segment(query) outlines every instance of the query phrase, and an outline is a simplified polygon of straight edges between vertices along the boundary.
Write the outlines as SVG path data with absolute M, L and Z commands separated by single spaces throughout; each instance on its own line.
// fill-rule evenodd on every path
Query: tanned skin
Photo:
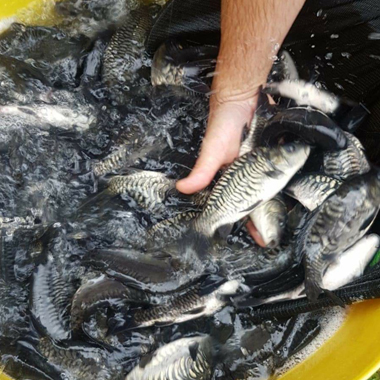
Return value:
M 306 0 L 222 0 L 221 19 L 221 43 L 216 72 L 213 82 L 213 94 L 210 99 L 210 113 L 206 132 L 199 157 L 195 166 L 190 175 L 177 183 L 177 189 L 181 192 L 189 194 L 199 191 L 209 185 L 216 173 L 223 165 L 231 163 L 238 155 L 244 125 L 249 125 L 255 110 L 260 86 L 265 83 L 273 63 L 273 59 Z M 263 245 L 262 239 L 252 224 L 248 227 L 259 245 Z

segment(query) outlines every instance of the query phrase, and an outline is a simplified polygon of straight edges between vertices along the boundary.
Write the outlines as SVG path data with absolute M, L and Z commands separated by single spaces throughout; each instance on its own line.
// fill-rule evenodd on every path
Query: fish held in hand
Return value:
M 195 221 L 194 225 L 196 230 L 208 236 L 212 236 L 218 228 L 227 224 L 234 223 L 250 213 L 261 204 L 269 200 L 282 190 L 293 176 L 303 165 L 308 157 L 310 150 L 309 146 L 299 143 L 291 143 L 272 148 L 266 147 L 261 147 L 238 158 L 225 172 L 215 186 L 201 214 Z
M 304 264 L 306 273 L 305 284 L 307 297 L 314 302 L 322 291 L 323 281 L 323 274 L 329 264 L 339 255 L 359 240 L 367 232 L 378 212 L 380 204 L 380 173 L 377 169 L 364 175 L 355 177 L 345 183 L 321 205 L 305 227 L 304 232 L 299 237 L 297 249 L 305 255 Z
M 189 380 L 194 379 L 203 380 L 207 380 L 211 378 L 213 366 L 213 342 L 211 337 L 206 335 L 202 335 L 186 338 L 182 338 L 167 344 L 161 347 L 152 354 L 144 357 L 136 367 L 126 376 L 125 380 L 146 380 L 154 378 L 172 380 Z

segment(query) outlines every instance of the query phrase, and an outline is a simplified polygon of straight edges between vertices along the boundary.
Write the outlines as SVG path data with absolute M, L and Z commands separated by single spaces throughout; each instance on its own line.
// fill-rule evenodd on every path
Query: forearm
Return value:
M 265 83 L 268 74 L 272 66 L 274 57 L 306 0 L 222 0 L 221 27 L 222 34 L 221 45 L 213 86 L 214 94 L 214 102 L 223 104 L 228 101 L 243 101 L 256 98 L 258 87 Z

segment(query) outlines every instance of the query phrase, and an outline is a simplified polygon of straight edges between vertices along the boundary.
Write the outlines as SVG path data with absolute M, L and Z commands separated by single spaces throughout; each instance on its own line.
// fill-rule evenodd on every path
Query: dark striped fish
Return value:
M 71 307 L 71 327 L 75 334 L 76 333 L 80 332 L 83 322 L 87 319 L 94 313 L 101 308 L 120 305 L 126 302 L 131 303 L 148 304 L 150 300 L 148 295 L 144 292 L 136 289 L 130 288 L 115 280 L 102 275 L 99 278 L 88 281 L 78 289 L 74 296 Z
M 213 359 L 213 342 L 211 337 L 206 335 L 192 337 L 179 339 L 161 347 L 151 355 L 142 359 L 138 365 L 127 375 L 126 380 L 147 380 L 154 379 L 177 380 L 210 380 L 214 364 Z
M 211 284 L 205 284 L 205 282 L 200 282 L 181 291 L 176 292 L 170 296 L 162 299 L 158 305 L 145 309 L 138 309 L 132 314 L 128 316 L 124 325 L 116 327 L 112 332 L 114 333 L 135 328 L 141 328 L 156 325 L 164 325 L 176 324 L 207 316 L 213 315 L 227 304 L 230 296 L 234 295 L 238 292 L 240 285 L 240 281 L 236 280 Z
M 292 180 L 290 182 L 284 191 L 286 194 L 294 198 L 310 211 L 312 211 L 318 207 L 333 193 L 337 190 L 342 183 L 341 181 L 318 173 L 309 173 L 311 174 L 306 174 Z
M 364 148 L 358 139 L 353 135 L 347 132 L 344 132 L 347 138 L 348 143 L 347 148 L 341 151 L 333 152 L 325 152 L 323 159 L 323 166 L 325 174 L 339 180 L 345 180 L 353 176 L 367 173 L 370 169 L 370 165 L 366 157 Z
M 212 236 L 218 228 L 227 224 L 234 223 L 250 213 L 261 204 L 269 200 L 282 190 L 295 173 L 303 166 L 311 149 L 305 145 L 297 143 L 292 143 L 273 148 L 267 148 L 261 147 L 240 157 L 227 169 L 213 189 L 204 209 L 201 214 L 195 221 L 195 229 L 207 236 Z
M 322 204 L 307 224 L 303 233 L 299 237 L 296 249 L 305 256 L 304 264 L 306 273 L 305 284 L 307 297 L 314 302 L 321 292 L 323 274 L 328 265 L 341 253 L 354 244 L 367 232 L 378 212 L 380 205 L 380 171 L 373 171 L 364 175 L 355 177 L 346 182 Z
M 101 176 L 109 173 L 116 170 L 121 169 L 125 166 L 127 159 L 127 147 L 122 145 L 119 149 L 112 153 L 101 161 L 94 163 L 93 167 L 93 171 L 96 176 Z
M 143 208 L 151 209 L 160 208 L 167 197 L 169 191 L 175 189 L 175 185 L 176 181 L 168 178 L 165 174 L 157 172 L 147 171 L 138 171 L 138 172 L 123 176 L 114 176 L 109 182 L 107 191 L 113 195 L 128 195 L 138 203 Z
M 128 86 L 137 79 L 137 71 L 143 66 L 144 43 L 152 23 L 149 7 L 145 6 L 140 6 L 136 9 L 131 11 L 127 17 L 124 23 L 116 32 L 112 38 L 105 52 L 102 72 L 103 82 L 113 91 L 117 89 L 121 90 L 123 86 Z

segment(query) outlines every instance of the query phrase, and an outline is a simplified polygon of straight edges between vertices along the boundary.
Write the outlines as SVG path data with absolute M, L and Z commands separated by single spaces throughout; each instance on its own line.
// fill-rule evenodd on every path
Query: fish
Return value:
M 63 130 L 82 132 L 88 131 L 91 127 L 96 125 L 97 117 L 95 110 L 91 105 L 83 105 L 78 109 L 73 108 L 72 106 L 66 105 L 33 104 L 33 106 L 28 106 L 10 105 L 0 106 L 0 116 L 14 116 L 19 118 L 27 124 L 38 126 L 44 129 L 51 129 L 57 128 Z
M 100 348 L 74 341 L 64 345 L 53 342 L 49 337 L 45 336 L 40 338 L 37 345 L 38 351 L 45 357 L 48 362 L 68 375 L 73 378 L 87 380 L 101 380 L 122 379 L 121 366 L 109 359 L 104 351 Z
M 91 46 L 91 40 L 85 36 L 80 34 L 76 35 L 71 35 L 63 30 L 55 27 L 28 26 L 18 23 L 13 23 L 9 29 L 1 35 L 0 42 L 0 54 L 30 63 L 43 76 L 55 87 L 74 87 L 78 86 L 81 67 L 84 58 Z
M 210 284 L 207 280 L 203 280 L 193 285 L 184 288 L 181 292 L 177 292 L 165 299 L 159 304 L 146 309 L 137 309 L 132 314 L 128 315 L 124 324 L 116 327 L 112 331 L 113 334 L 136 328 L 142 328 L 156 325 L 163 326 L 182 323 L 202 317 L 211 316 L 224 307 L 229 301 L 229 297 L 235 295 L 238 291 L 240 287 L 240 280 L 218 281 Z
M 106 307 L 116 307 L 126 303 L 136 303 L 140 305 L 148 304 L 150 303 L 150 299 L 149 295 L 142 291 L 125 286 L 120 282 L 102 275 L 101 276 L 85 283 L 77 290 L 73 298 L 71 306 L 71 328 L 75 334 L 81 333 L 83 322 L 99 309 Z
M 151 209 L 160 208 L 169 194 L 169 192 L 174 190 L 176 181 L 167 177 L 165 174 L 159 172 L 145 171 L 135 171 L 137 172 L 124 176 L 115 176 L 111 178 L 108 184 L 107 192 L 113 195 L 128 195 L 138 203 L 142 208 Z
M 118 149 L 114 151 L 109 155 L 102 160 L 97 162 L 93 164 L 92 169 L 95 176 L 99 177 L 117 170 L 122 168 L 126 165 L 128 153 L 127 146 L 123 145 Z
M 365 149 L 357 138 L 353 135 L 347 132 L 344 132 L 347 138 L 348 144 L 346 149 L 338 152 L 325 152 L 323 156 L 323 169 L 326 175 L 342 181 L 354 176 L 367 173 L 370 169 L 370 164 L 365 154 Z
M 30 307 L 33 317 L 52 338 L 57 341 L 63 341 L 71 338 L 71 334 L 69 327 L 69 321 L 68 308 L 70 304 L 71 294 L 74 290 L 74 285 L 64 277 L 60 269 L 50 253 L 46 259 L 46 263 L 42 263 L 37 266 L 34 273 L 31 288 L 31 292 Z
M 87 254 L 84 259 L 84 263 L 96 269 L 106 270 L 108 274 L 116 277 L 121 280 L 130 280 L 132 279 L 139 283 L 146 284 L 157 284 L 166 282 L 175 277 L 176 271 L 172 264 L 170 257 L 162 257 L 150 255 L 145 253 L 137 252 L 131 249 L 119 248 L 111 248 L 107 249 L 103 249 Z
M 151 74 L 151 81 L 153 86 L 166 85 L 181 86 L 191 91 L 202 93 L 207 93 L 211 91 L 210 86 L 206 81 L 207 77 L 214 71 L 219 48 L 217 46 L 199 45 L 191 45 L 186 41 L 181 41 L 173 39 L 165 42 L 160 46 L 154 55 L 152 63 Z
M 287 212 L 287 207 L 281 195 L 278 195 L 257 207 L 254 211 L 249 214 L 251 220 L 262 237 L 267 248 L 276 248 L 279 244 L 286 228 Z
M 345 149 L 348 143 L 347 138 L 341 128 L 329 117 L 323 112 L 305 107 L 296 107 L 279 111 L 274 117 L 270 119 L 267 125 L 263 130 L 260 136 L 259 146 L 264 146 L 277 144 L 281 137 L 289 134 L 301 139 L 308 144 L 319 147 L 323 150 L 330 151 L 335 151 Z
M 332 194 L 342 185 L 342 181 L 329 176 L 318 173 L 307 173 L 309 174 L 304 174 L 291 180 L 284 190 L 284 193 L 299 201 L 304 207 L 310 211 L 314 210 L 318 207 Z
M 327 268 L 322 278 L 322 288 L 331 291 L 338 289 L 346 285 L 351 283 L 362 276 L 365 270 L 380 246 L 380 237 L 374 233 L 361 238 L 360 240 L 337 257 Z M 273 303 L 297 299 L 306 297 L 305 290 L 305 284 L 303 283 L 289 291 L 266 298 L 261 299 L 259 298 L 247 300 L 244 304 L 246 306 L 258 306 L 264 304 Z
M 103 60 L 102 75 L 102 80 L 110 90 L 115 91 L 122 92 L 124 86 L 131 86 L 138 76 L 138 71 L 143 65 L 144 47 L 144 43 L 152 24 L 152 20 L 148 6 L 141 5 L 129 13 L 121 26 L 112 37 L 106 49 Z
M 295 173 L 303 166 L 310 152 L 310 148 L 304 144 L 296 143 L 291 143 L 274 148 L 260 147 L 236 159 L 224 173 L 213 189 L 202 212 L 194 222 L 194 229 L 211 238 L 219 227 L 236 222 L 252 212 L 258 206 L 272 198 L 283 189 Z
M 327 114 L 333 114 L 339 107 L 339 99 L 334 95 L 320 89 L 312 83 L 308 83 L 300 79 L 294 80 L 285 79 L 285 80 L 275 83 L 269 83 L 264 87 L 263 91 L 272 95 L 279 95 L 294 100 L 298 106 L 303 106 L 312 107 L 321 111 Z
M 212 338 L 208 335 L 197 336 L 181 338 L 164 345 L 151 354 L 142 358 L 139 364 L 126 376 L 125 380 L 147 380 L 152 378 L 172 380 L 188 380 L 193 379 L 206 380 L 210 379 L 213 371 L 214 361 L 214 344 Z
M 329 264 L 339 255 L 359 240 L 367 232 L 378 212 L 380 204 L 380 171 L 374 170 L 366 174 L 349 179 L 316 210 L 313 216 L 305 227 L 304 232 L 299 235 L 296 249 L 304 255 L 305 277 L 305 285 L 307 297 L 314 302 L 321 292 L 323 274 Z
M 293 249 L 291 245 L 282 245 L 273 249 L 258 247 L 250 247 L 246 249 L 235 250 L 231 252 L 222 251 L 220 260 L 227 274 L 228 278 L 238 278 L 243 277 L 246 285 L 252 286 L 258 283 L 262 283 L 275 277 L 291 266 L 294 260 Z

